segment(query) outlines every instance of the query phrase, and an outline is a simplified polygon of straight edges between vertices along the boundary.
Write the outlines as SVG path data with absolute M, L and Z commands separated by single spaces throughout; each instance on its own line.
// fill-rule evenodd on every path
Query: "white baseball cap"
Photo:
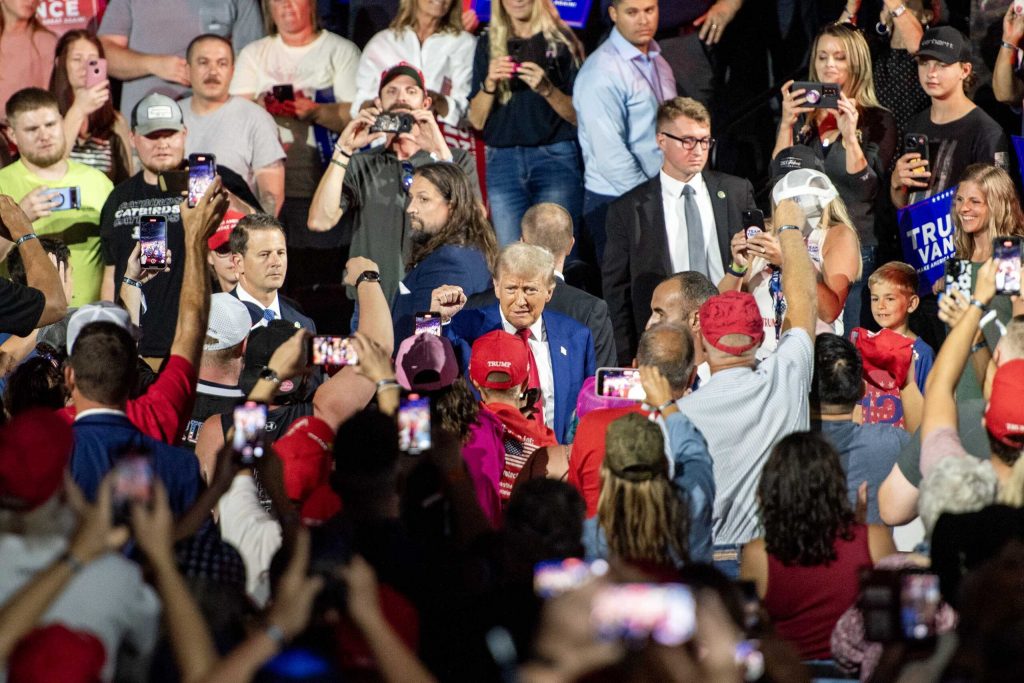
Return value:
M 82 306 L 70 317 L 67 327 L 67 350 L 71 355 L 76 340 L 83 328 L 87 325 L 94 322 L 108 322 L 113 323 L 129 332 L 133 337 L 137 339 L 137 329 L 131 322 L 129 314 L 125 309 L 113 303 L 106 301 L 100 301 Z
M 206 337 L 217 341 L 204 343 L 203 351 L 215 351 L 230 348 L 240 343 L 248 336 L 251 326 L 251 318 L 247 307 L 242 301 L 228 293 L 216 293 L 211 296 L 211 302 L 208 325 L 206 333 Z

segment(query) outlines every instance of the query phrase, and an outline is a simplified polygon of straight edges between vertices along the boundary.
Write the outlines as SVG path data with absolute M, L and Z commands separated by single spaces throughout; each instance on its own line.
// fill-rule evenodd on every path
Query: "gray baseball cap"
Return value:
M 158 93 L 153 93 L 140 100 L 132 112 L 131 121 L 132 130 L 137 134 L 145 136 L 155 132 L 165 130 L 180 131 L 185 129 L 182 112 L 177 102 L 165 95 Z

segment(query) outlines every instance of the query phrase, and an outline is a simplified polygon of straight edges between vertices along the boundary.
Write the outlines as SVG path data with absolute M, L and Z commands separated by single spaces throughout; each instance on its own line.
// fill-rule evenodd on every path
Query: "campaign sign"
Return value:
M 569 27 L 580 29 L 584 28 L 589 12 L 592 0 L 554 0 L 554 4 L 561 18 Z M 481 22 L 488 22 L 490 18 L 492 0 L 473 0 L 472 6 Z
M 905 262 L 914 267 L 919 276 L 921 292 L 930 292 L 933 283 L 944 276 L 944 263 L 955 254 L 954 229 L 951 212 L 952 204 L 956 190 L 955 186 L 940 193 L 914 204 L 898 210 L 898 225 Z
M 42 0 L 37 9 L 37 15 L 44 26 L 59 36 L 68 31 L 75 29 L 91 29 L 95 32 L 107 4 L 107 0 Z

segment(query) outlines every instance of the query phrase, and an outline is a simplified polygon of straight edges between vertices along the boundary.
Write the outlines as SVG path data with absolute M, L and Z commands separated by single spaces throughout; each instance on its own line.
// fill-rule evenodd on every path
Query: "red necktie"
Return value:
M 542 388 L 540 382 L 536 359 L 529 341 L 532 335 L 529 328 L 517 330 L 517 335 L 523 339 L 529 353 L 529 368 L 528 389 L 536 389 L 540 390 L 540 395 L 536 404 L 532 418 L 542 425 L 544 424 L 543 409 L 545 401 Z

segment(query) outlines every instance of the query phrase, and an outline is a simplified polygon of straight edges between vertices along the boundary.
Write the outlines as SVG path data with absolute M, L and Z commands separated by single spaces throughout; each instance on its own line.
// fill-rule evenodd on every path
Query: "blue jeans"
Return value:
M 868 279 L 875 269 L 877 264 L 877 246 L 861 246 L 862 274 L 861 278 L 850 286 L 843 315 L 844 335 L 848 338 L 851 330 L 855 327 L 862 326 L 863 315 L 862 310 L 866 306 L 870 314 L 870 294 L 867 284 Z M 869 314 L 866 319 L 867 327 L 874 328 Z
M 740 565 L 742 544 L 715 544 L 713 550 L 713 566 L 728 578 L 733 581 L 738 580 L 740 572 Z
M 486 147 L 486 182 L 492 220 L 500 245 L 504 246 L 520 239 L 520 223 L 525 212 L 536 203 L 549 202 L 557 204 L 566 209 L 573 218 L 575 235 L 578 228 L 583 206 L 583 183 L 581 154 L 575 141 L 565 141 L 536 147 Z

